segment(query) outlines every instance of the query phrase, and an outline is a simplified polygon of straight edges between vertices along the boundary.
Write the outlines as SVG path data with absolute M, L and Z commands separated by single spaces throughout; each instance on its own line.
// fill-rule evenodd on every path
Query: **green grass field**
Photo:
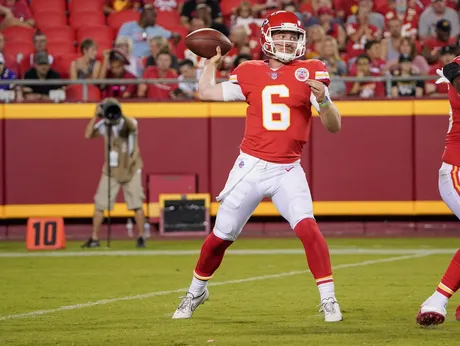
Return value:
M 344 317 L 343 323 L 326 324 L 318 310 L 319 296 L 313 279 L 307 269 L 300 242 L 296 239 L 240 239 L 232 247 L 212 282 L 210 301 L 197 309 L 191 320 L 171 320 L 172 315 L 190 281 L 202 241 L 149 241 L 147 250 L 135 250 L 132 242 L 113 242 L 111 249 L 81 250 L 78 243 L 69 242 L 67 249 L 57 252 L 26 252 L 23 243 L 0 242 L 0 345 L 265 345 L 459 345 L 460 322 L 455 321 L 454 312 L 460 296 L 454 296 L 449 304 L 447 322 L 435 328 L 424 329 L 415 324 L 415 316 L 421 302 L 433 292 L 459 243 L 459 239 L 329 239 L 337 294 Z

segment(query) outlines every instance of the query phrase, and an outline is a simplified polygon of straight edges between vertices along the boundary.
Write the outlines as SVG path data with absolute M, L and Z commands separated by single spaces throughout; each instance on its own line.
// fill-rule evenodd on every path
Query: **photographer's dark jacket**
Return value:
M 134 118 L 122 117 L 118 123 L 111 126 L 112 127 L 111 142 L 111 151 L 116 151 L 118 154 L 118 163 L 117 167 L 111 167 L 111 176 L 115 178 L 118 182 L 123 183 L 129 182 L 132 179 L 133 175 L 140 171 L 143 165 L 138 144 L 138 133 L 137 122 Z M 107 159 L 107 152 L 108 148 L 107 143 L 108 139 L 107 132 L 107 127 L 104 119 L 103 119 L 95 123 L 91 137 L 95 137 L 100 135 L 104 136 L 105 142 L 105 162 Z M 103 168 L 104 174 L 108 174 L 108 164 L 106 161 Z

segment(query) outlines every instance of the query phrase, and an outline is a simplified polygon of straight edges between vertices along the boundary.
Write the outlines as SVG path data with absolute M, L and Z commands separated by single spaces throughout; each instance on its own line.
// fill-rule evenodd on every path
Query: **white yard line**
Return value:
M 201 250 L 139 250 L 93 250 L 89 249 L 84 251 L 57 251 L 43 252 L 39 251 L 35 252 L 0 252 L 0 258 L 13 258 L 36 257 L 82 257 L 105 256 L 179 256 L 198 255 Z M 458 249 L 407 249 L 381 248 L 377 249 L 367 248 L 336 249 L 332 248 L 329 253 L 336 255 L 398 255 L 425 254 L 427 251 L 434 254 L 453 254 Z M 234 255 L 296 255 L 305 253 L 303 249 L 246 249 L 244 250 L 228 250 L 227 253 Z
M 189 287 L 165 291 L 159 291 L 145 294 L 108 299 L 66 306 L 62 306 L 58 308 L 33 311 L 25 313 L 1 316 L 0 317 L 0 321 L 15 319 L 27 318 L 69 310 L 74 310 L 99 305 L 103 305 L 123 301 L 143 299 L 180 292 L 186 292 Z M 424 257 L 434 254 L 432 251 L 426 251 L 423 253 L 415 254 L 367 261 L 338 265 L 333 268 L 334 270 L 346 268 L 367 266 L 369 265 L 403 260 Z M 293 271 L 276 274 L 250 277 L 243 279 L 231 280 L 219 282 L 211 282 L 208 286 L 219 286 L 257 281 L 272 279 L 308 273 L 310 270 L 304 270 L 300 271 Z

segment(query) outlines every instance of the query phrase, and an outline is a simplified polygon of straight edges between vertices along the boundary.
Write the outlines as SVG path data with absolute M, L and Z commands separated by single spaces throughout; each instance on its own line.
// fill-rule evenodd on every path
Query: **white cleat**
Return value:
M 416 322 L 422 326 L 426 327 L 441 324 L 443 323 L 447 314 L 446 305 L 443 306 L 438 304 L 434 304 L 429 298 L 422 304 L 420 310 L 417 315 Z
M 209 293 L 207 287 L 202 294 L 198 297 L 194 297 L 192 293 L 188 292 L 179 305 L 174 314 L 172 318 L 175 319 L 187 319 L 192 317 L 193 313 L 197 307 L 201 304 L 203 304 L 207 301 L 209 297 Z
M 324 312 L 325 318 L 324 317 L 325 322 L 338 322 L 343 320 L 343 319 L 339 305 L 337 301 L 333 297 L 329 297 L 322 300 L 321 305 L 319 312 Z

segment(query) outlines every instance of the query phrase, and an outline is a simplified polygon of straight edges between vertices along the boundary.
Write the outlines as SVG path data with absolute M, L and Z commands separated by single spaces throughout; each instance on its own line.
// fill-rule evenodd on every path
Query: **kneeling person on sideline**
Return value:
M 100 247 L 99 232 L 104 219 L 104 210 L 112 210 L 121 186 L 122 187 L 125 201 L 129 210 L 135 210 L 135 219 L 139 232 L 136 247 L 145 247 L 144 233 L 144 223 L 145 219 L 143 208 L 144 193 L 141 181 L 141 175 L 142 161 L 138 145 L 138 125 L 136 119 L 127 117 L 122 113 L 120 103 L 115 98 L 106 98 L 97 106 L 95 115 L 90 121 L 86 128 L 85 137 L 87 139 L 103 136 L 105 140 L 105 156 L 107 160 L 108 128 L 111 128 L 109 162 L 105 162 L 97 191 L 94 197 L 95 205 L 93 220 L 93 231 L 91 236 L 81 247 Z M 120 114 L 104 114 L 104 109 L 108 109 L 107 105 L 118 109 Z M 111 192 L 110 199 L 110 205 L 108 205 L 108 189 L 109 179 Z M 108 164 L 110 164 L 111 171 L 109 176 Z

